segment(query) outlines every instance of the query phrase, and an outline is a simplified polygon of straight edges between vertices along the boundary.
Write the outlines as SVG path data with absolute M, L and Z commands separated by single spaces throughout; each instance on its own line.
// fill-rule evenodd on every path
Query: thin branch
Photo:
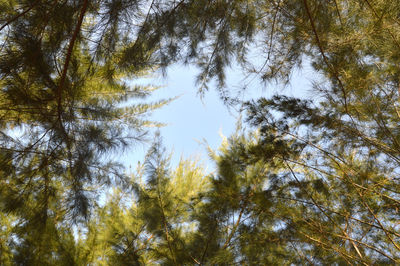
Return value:
M 305 191 L 314 204 L 336 227 L 340 229 L 345 236 L 349 238 L 348 234 L 344 231 L 342 227 L 335 222 L 332 217 L 328 215 L 325 211 L 316 201 L 309 191 L 305 187 Z M 289 164 L 285 161 L 286 166 L 287 166 L 291 173 L 294 178 L 299 185 L 303 186 L 303 185 L 297 177 L 295 173 Z M 360 259 L 363 260 L 363 257 L 356 244 L 352 241 L 350 241 Z
M 381 221 L 379 220 L 377 216 L 373 211 L 366 201 L 362 193 L 358 191 L 358 193 L 362 201 L 361 201 L 363 205 L 367 208 L 370 213 L 374 218 L 384 232 L 386 236 L 394 246 L 397 250 L 400 250 L 400 246 L 395 242 L 389 233 L 383 225 Z
M 166 240 L 167 242 L 168 248 L 170 252 L 175 265 L 178 265 L 171 245 L 169 229 L 167 228 L 169 227 L 168 224 L 164 209 L 163 205 L 164 205 L 163 201 L 162 200 L 161 192 L 159 186 L 159 178 L 157 175 L 157 195 L 159 206 L 161 210 L 162 216 L 162 222 L 164 226 Z
M 0 31 L 2 31 L 5 27 L 9 25 L 15 21 L 19 18 L 23 16 L 31 10 L 38 4 L 41 2 L 39 1 L 37 1 L 35 2 L 25 10 L 21 13 L 17 14 L 17 15 L 10 19 L 4 24 L 0 27 Z
M 343 252 L 338 249 L 337 249 L 332 246 L 330 246 L 327 244 L 302 232 L 299 233 L 301 234 L 310 240 L 311 240 L 317 243 L 322 246 L 322 248 L 326 249 L 327 250 L 333 250 L 337 252 L 342 255 L 345 260 L 347 261 L 348 260 L 344 257 L 347 257 L 354 260 L 359 261 L 360 261 L 360 259 L 349 254 Z M 365 264 L 364 261 L 363 264 Z M 362 260 L 361 261 L 362 263 Z
M 58 100 L 59 116 L 60 114 L 61 108 L 62 92 L 68 69 L 69 64 L 72 56 L 72 52 L 77 38 L 80 31 L 81 27 L 88 5 L 88 0 L 84 0 L 79 17 L 78 22 L 73 33 L 73 35 L 69 43 L 69 44 L 61 76 L 59 84 L 57 91 L 58 96 Z
M 372 11 L 374 15 L 378 20 L 382 20 L 385 13 L 383 12 L 381 16 L 379 16 L 377 12 L 368 0 L 364 0 L 367 4 L 367 5 Z M 386 28 L 386 29 L 393 40 L 398 48 L 400 48 L 400 45 L 398 41 L 395 37 L 393 33 L 392 33 L 390 29 Z M 399 24 L 398 21 L 395 20 L 397 24 Z
M 343 25 L 343 23 L 340 11 L 338 4 L 336 0 L 334 0 L 335 6 L 335 8 L 337 12 L 339 19 L 341 25 Z
M 229 235 L 222 248 L 223 249 L 227 248 L 228 244 L 229 245 L 232 238 L 236 231 L 238 226 L 239 226 L 240 221 L 244 211 L 244 207 L 243 207 L 240 212 L 236 222 L 233 227 Z
M 218 226 L 218 221 L 215 221 L 214 224 L 212 231 L 208 238 L 206 245 L 201 258 L 200 263 L 202 265 L 209 246 L 209 244 L 211 241 L 217 226 Z
M 397 262 L 399 261 L 389 255 L 386 254 L 382 251 L 372 246 L 358 240 L 353 238 L 347 237 L 349 236 L 344 236 L 336 234 L 336 236 L 351 241 L 357 242 L 357 243 L 375 251 L 386 257 L 395 262 Z
M 343 94 L 345 111 L 351 117 L 348 111 L 347 96 L 344 86 L 340 78 L 338 73 L 334 67 L 330 64 L 324 50 L 317 31 L 314 20 L 308 5 L 307 0 L 303 0 L 304 6 L 306 10 L 307 15 L 310 21 L 311 26 L 315 37 L 316 42 L 322 56 L 325 63 L 332 73 L 339 84 L 339 86 Z
M 61 75 L 60 81 L 56 91 L 57 97 L 57 104 L 58 122 L 60 126 L 60 129 L 66 138 L 68 151 L 69 153 L 69 157 L 71 157 L 69 137 L 64 127 L 62 120 L 62 100 L 64 83 L 66 78 L 69 64 L 71 59 L 74 46 L 77 38 L 80 31 L 83 20 L 88 6 L 88 0 L 84 0 L 80 13 L 77 24 L 75 27 L 71 40 L 70 40 L 67 52 L 66 57 Z
M 338 215 L 358 222 L 362 224 L 370 226 L 372 228 L 383 230 L 381 227 L 369 222 L 358 219 L 352 216 L 349 216 L 345 214 L 339 212 L 324 206 L 322 206 L 320 207 L 324 209 L 327 211 Z M 276 198 L 286 200 L 293 201 L 304 204 L 316 206 L 313 202 L 303 200 L 299 199 L 285 197 L 277 196 L 273 196 Z M 390 233 L 398 237 L 400 237 L 400 234 L 397 233 L 391 230 L 386 230 Z

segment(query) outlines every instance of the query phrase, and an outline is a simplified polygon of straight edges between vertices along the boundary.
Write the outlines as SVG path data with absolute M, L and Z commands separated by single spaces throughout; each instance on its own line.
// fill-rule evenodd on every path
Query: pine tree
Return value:
M 399 66 L 399 1 L 342 0 L 326 1 L 308 0 L 276 1 L 254 0 L 207 1 L 203 0 L 161 1 L 85 0 L 46 1 L 4 0 L 0 2 L 0 185 L 0 238 L 1 263 L 37 265 L 110 264 L 360 264 L 397 264 L 400 258 L 398 219 L 399 199 Z M 249 124 L 257 128 L 256 133 L 234 135 L 229 138 L 218 153 L 212 155 L 218 169 L 208 177 L 192 165 L 181 164 L 174 173 L 170 168 L 158 141 L 147 156 L 142 174 L 144 182 L 130 182 L 116 164 L 106 159 L 110 153 L 142 137 L 144 127 L 149 124 L 143 115 L 164 103 L 129 105 L 131 99 L 143 98 L 151 93 L 151 88 L 130 86 L 126 81 L 178 61 L 197 64 L 201 68 L 198 80 L 201 89 L 206 89 L 212 79 L 216 78 L 221 98 L 228 103 L 241 103 L 225 85 L 225 71 L 235 60 L 250 74 L 268 82 L 288 83 L 295 69 L 307 61 L 319 76 L 312 89 L 319 98 L 313 102 L 281 96 L 245 103 Z M 113 200 L 101 208 L 96 205 L 96 195 L 111 184 L 116 187 Z M 76 240 L 70 222 L 88 222 L 87 231 Z M 135 186 L 135 192 L 126 196 L 124 186 L 117 185 Z M 134 205 L 122 208 L 119 204 L 126 200 Z M 254 54 L 263 60 L 251 60 Z
M 165 155 L 165 150 L 161 143 L 160 137 L 157 137 L 146 157 L 144 165 L 140 165 L 137 172 L 132 179 L 134 189 L 128 193 L 116 190 L 112 193 L 103 208 L 98 209 L 96 217 L 90 225 L 88 234 L 83 240 L 83 244 L 89 252 L 93 252 L 91 262 L 101 265 L 147 265 L 156 264 L 179 265 L 196 263 L 197 250 L 190 250 L 196 228 L 196 222 L 192 220 L 192 213 L 200 202 L 199 197 L 209 186 L 208 179 L 203 170 L 195 161 L 181 161 L 176 169 L 172 170 L 169 166 L 169 157 Z
M 95 206 L 97 197 L 111 185 L 125 187 L 127 178 L 121 165 L 110 159 L 113 152 L 121 150 L 138 141 L 142 141 L 148 126 L 157 124 L 147 120 L 146 115 L 165 104 L 169 100 L 146 104 L 144 100 L 155 89 L 149 86 L 137 86 L 128 80 L 146 75 L 158 65 L 151 58 L 152 51 L 148 49 L 143 53 L 137 49 L 136 64 L 130 64 L 122 68 L 118 62 L 129 38 L 135 38 L 136 34 L 122 31 L 124 18 L 134 15 L 141 21 L 140 3 L 128 1 L 0 1 L 0 88 L 0 210 L 2 214 L 11 217 L 1 229 L 7 247 L 4 251 L 4 258 L 8 258 L 11 251 L 14 263 L 28 265 L 39 265 L 70 264 L 74 259 L 74 239 L 71 225 L 85 222 Z
M 214 1 L 205 3 L 200 7 L 191 1 L 185 1 L 173 12 L 182 12 L 170 31 L 166 30 L 163 38 L 178 37 L 187 42 L 189 48 L 180 52 L 185 60 L 198 62 L 202 69 L 199 82 L 207 82 L 215 76 L 224 86 L 223 70 L 236 58 L 252 73 L 266 81 L 288 81 L 293 70 L 305 61 L 310 62 L 316 72 L 320 75 L 314 86 L 314 91 L 320 98 L 315 103 L 279 96 L 247 104 L 245 108 L 249 111 L 248 122 L 260 128 L 260 136 L 253 148 L 243 148 L 245 157 L 254 160 L 241 162 L 240 154 L 226 152 L 225 166 L 217 164 L 219 171 L 203 205 L 196 210 L 200 227 L 192 247 L 211 245 L 201 262 L 218 264 L 241 262 L 255 263 L 366 264 L 393 264 L 399 261 L 398 228 L 396 222 L 398 218 L 398 150 L 397 139 L 399 83 L 398 62 L 398 18 L 399 4 L 395 1 L 322 1 L 301 0 L 296 1 Z M 253 200 L 259 200 L 259 212 L 252 217 L 249 208 L 241 212 L 237 205 L 243 200 L 245 188 L 237 188 L 243 169 L 259 161 L 267 165 L 266 169 L 275 169 L 267 184 Z M 246 48 L 251 47 L 250 40 L 268 46 L 262 54 L 265 59 L 260 68 L 251 65 Z M 154 16 L 153 23 L 169 17 L 171 13 L 166 12 Z M 228 212 L 236 223 L 223 228 Z M 249 215 L 248 222 L 241 224 L 242 215 Z M 250 227 L 251 222 L 261 220 L 259 226 Z M 227 238 L 232 249 L 223 248 Z M 232 145 L 232 151 L 239 148 L 247 145 Z M 237 18 L 240 10 L 244 15 L 242 20 Z M 258 250 L 260 246 L 268 248 L 268 252 Z M 276 113 L 281 113 L 280 118 L 274 118 Z M 269 245 L 273 239 L 278 245 Z M 239 241 L 247 250 L 239 247 Z M 223 98 L 226 90 L 221 90 Z M 258 238 L 258 245 L 253 243 Z M 235 168 L 237 162 L 241 167 Z

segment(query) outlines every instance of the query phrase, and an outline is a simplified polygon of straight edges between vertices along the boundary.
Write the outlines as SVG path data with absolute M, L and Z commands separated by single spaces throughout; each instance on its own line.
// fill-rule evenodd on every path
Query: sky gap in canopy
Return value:
M 213 150 L 218 148 L 222 140 L 221 135 L 228 136 L 235 132 L 237 122 L 240 116 L 239 112 L 233 108 L 227 108 L 212 85 L 202 98 L 198 92 L 198 86 L 195 82 L 198 71 L 195 67 L 184 65 L 174 65 L 168 69 L 167 73 L 164 77 L 158 72 L 153 73 L 149 78 L 132 81 L 133 83 L 143 85 L 150 84 L 162 87 L 155 92 L 150 100 L 155 100 L 179 97 L 168 105 L 156 110 L 149 119 L 166 124 L 164 127 L 160 128 L 161 135 L 168 152 L 173 152 L 171 165 L 177 165 L 180 159 L 189 157 L 199 159 L 211 171 L 214 166 L 208 158 L 206 148 L 208 144 Z M 238 67 L 232 67 L 227 74 L 227 83 L 230 90 L 236 91 L 247 83 L 248 87 L 244 100 L 254 99 L 261 97 L 269 97 L 275 94 L 282 94 L 304 98 L 312 99 L 311 85 L 312 81 L 318 80 L 318 75 L 305 63 L 303 68 L 295 71 L 291 79 L 291 83 L 285 88 L 280 85 L 268 84 L 270 85 L 261 84 L 254 76 L 246 77 Z M 135 144 L 118 157 L 128 168 L 128 172 L 134 171 L 138 162 L 142 163 L 150 142 Z M 152 141 L 152 132 L 147 138 Z

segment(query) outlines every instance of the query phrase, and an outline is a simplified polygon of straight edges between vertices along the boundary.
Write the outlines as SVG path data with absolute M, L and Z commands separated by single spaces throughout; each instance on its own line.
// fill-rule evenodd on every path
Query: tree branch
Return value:
M 23 16 L 31 10 L 38 4 L 41 2 L 39 1 L 37 1 L 35 2 L 25 10 L 21 13 L 17 14 L 17 15 L 10 19 L 4 24 L 0 27 L 0 31 L 2 31 L 5 27 L 9 25 L 15 21 L 19 18 Z
M 232 238 L 236 231 L 237 227 L 238 227 L 241 220 L 242 214 L 243 216 L 244 208 L 245 207 L 243 207 L 240 212 L 236 222 L 233 227 L 229 235 L 222 248 L 223 249 L 227 248 L 227 247 L 229 244 Z
M 60 116 L 61 107 L 62 93 L 63 87 L 66 77 L 69 64 L 72 56 L 72 52 L 78 35 L 79 34 L 84 16 L 87 9 L 88 4 L 88 0 L 84 0 L 79 17 L 78 22 L 73 33 L 73 35 L 69 43 L 69 44 L 64 65 L 59 84 L 57 91 L 58 101 L 59 114 Z
M 58 121 L 60 129 L 66 138 L 67 144 L 67 148 L 69 152 L 69 157 L 71 157 L 70 148 L 70 144 L 69 137 L 64 127 L 62 120 L 62 104 L 63 89 L 68 69 L 69 64 L 71 59 L 74 46 L 77 38 L 80 31 L 83 20 L 88 6 L 88 0 L 84 0 L 79 16 L 77 25 L 76 25 L 71 39 L 69 43 L 65 61 L 59 84 L 56 90 L 57 98 L 57 109 Z
M 348 111 L 347 100 L 347 94 L 345 90 L 344 86 L 341 80 L 340 80 L 338 72 L 335 69 L 329 62 L 321 43 L 318 32 L 317 32 L 314 20 L 312 16 L 308 5 L 307 0 L 303 0 L 304 6 L 312 28 L 312 30 L 314 34 L 316 42 L 322 56 L 325 63 L 332 73 L 339 84 L 339 86 L 343 94 L 344 101 L 344 105 L 346 113 L 350 115 Z
M 348 238 L 350 241 L 357 254 L 360 258 L 362 261 L 363 259 L 363 257 L 358 247 L 355 243 L 355 242 L 351 240 L 351 239 L 343 228 L 339 225 L 336 222 L 332 217 L 328 215 L 324 209 L 318 204 L 312 195 L 310 191 L 309 193 L 306 187 L 305 190 L 305 191 L 315 206 L 331 221 L 333 225 L 340 229 L 346 238 Z M 284 161 L 289 170 L 296 181 L 297 183 L 303 187 L 304 187 L 304 184 L 300 182 L 300 181 L 297 177 L 294 171 L 288 163 L 287 163 L 285 159 L 284 160 Z

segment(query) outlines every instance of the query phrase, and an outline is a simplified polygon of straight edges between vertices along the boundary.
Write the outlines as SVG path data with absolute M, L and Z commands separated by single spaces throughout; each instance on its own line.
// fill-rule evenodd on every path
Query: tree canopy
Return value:
M 180 0 L 36 0 L 0 0 L 0 264 L 5 265 L 284 265 L 396 264 L 400 262 L 400 230 L 399 226 L 400 190 L 400 115 L 399 111 L 400 83 L 400 2 L 393 0 Z M 171 101 L 145 102 L 155 88 L 148 86 L 135 86 L 134 80 L 156 71 L 163 71 L 176 61 L 199 66 L 198 89 L 203 93 L 215 83 L 222 101 L 228 106 L 240 108 L 245 114 L 244 124 L 215 151 L 209 150 L 216 171 L 209 173 L 196 161 L 183 159 L 178 166 L 172 167 L 158 134 L 144 161 L 135 172 L 128 174 L 119 163 L 109 159 L 112 152 L 133 148 L 129 144 L 143 140 L 148 126 L 158 124 L 147 119 L 150 112 Z M 281 86 L 290 82 L 293 71 L 309 63 L 313 69 L 313 98 L 289 97 L 279 92 L 275 96 L 242 102 L 234 90 L 226 85 L 226 73 L 233 64 L 239 64 L 246 74 L 266 84 Z M 249 91 L 254 83 L 249 83 L 239 94 Z M 109 197 L 101 203 L 98 196 Z

